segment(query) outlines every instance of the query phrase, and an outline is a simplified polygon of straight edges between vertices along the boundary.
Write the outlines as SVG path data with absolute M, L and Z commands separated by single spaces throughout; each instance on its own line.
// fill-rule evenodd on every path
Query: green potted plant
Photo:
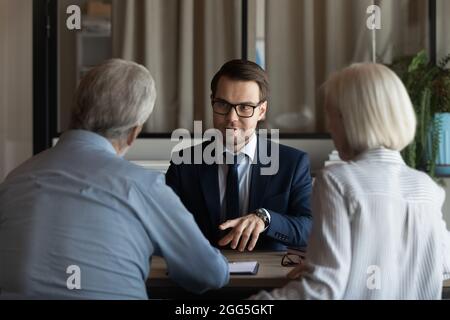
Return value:
M 412 167 L 427 172 L 431 177 L 435 178 L 436 174 L 440 176 L 445 175 L 450 175 L 450 70 L 446 68 L 450 60 L 450 53 L 437 64 L 433 64 L 429 60 L 426 53 L 423 51 L 412 57 L 406 57 L 396 60 L 390 67 L 397 73 L 404 83 L 409 93 L 417 116 L 418 124 L 416 136 L 413 142 L 402 153 L 406 163 Z

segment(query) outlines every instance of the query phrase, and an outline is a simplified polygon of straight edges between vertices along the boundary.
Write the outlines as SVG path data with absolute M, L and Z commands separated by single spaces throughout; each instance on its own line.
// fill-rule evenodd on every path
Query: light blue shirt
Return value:
M 205 239 L 191 215 L 184 207 L 178 198 L 166 184 L 162 174 L 143 169 L 117 156 L 110 142 L 97 134 L 79 130 L 66 132 L 55 147 L 31 159 L 13 172 L 0 187 L 0 290 L 31 297 L 107 299 L 147 299 L 146 284 L 149 273 L 151 255 L 164 256 L 168 266 L 169 276 L 178 284 L 188 290 L 199 293 L 225 285 L 229 279 L 227 260 Z M 80 289 L 68 289 L 68 282 L 74 284 L 73 273 L 66 273 L 71 265 L 80 269 Z

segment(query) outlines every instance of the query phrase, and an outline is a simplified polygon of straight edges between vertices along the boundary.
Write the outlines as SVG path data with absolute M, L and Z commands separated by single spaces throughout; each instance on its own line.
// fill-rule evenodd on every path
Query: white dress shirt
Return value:
M 442 218 L 441 210 L 445 196 L 444 191 L 425 174 L 412 169 L 405 165 L 399 152 L 381 148 L 371 150 L 362 154 L 354 161 L 328 167 L 318 174 L 313 191 L 313 227 L 308 249 L 307 258 L 308 262 L 300 280 L 293 281 L 283 288 L 274 290 L 270 293 L 263 292 L 251 298 L 260 299 L 441 299 L 443 280 L 450 278 L 450 235 Z
M 238 170 L 239 192 L 239 210 L 240 216 L 248 215 L 249 197 L 251 178 L 251 165 L 255 156 L 257 147 L 257 138 L 255 133 L 250 137 L 249 141 L 238 154 L 238 159 L 239 165 L 237 169 Z M 221 222 L 226 221 L 226 203 L 225 199 L 228 169 L 228 165 L 225 163 L 218 165 L 218 171 L 221 212 Z M 226 148 L 223 151 L 234 155 L 234 153 Z

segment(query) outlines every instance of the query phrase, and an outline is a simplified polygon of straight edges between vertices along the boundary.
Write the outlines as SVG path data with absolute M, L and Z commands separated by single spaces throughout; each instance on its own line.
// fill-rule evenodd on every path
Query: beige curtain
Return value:
M 438 61 L 450 53 L 450 1 L 446 0 L 437 0 L 437 47 Z
M 32 2 L 28 0 L 0 0 L 0 7 L 0 132 L 0 183 L 8 173 L 32 155 Z
M 157 84 L 158 97 L 155 110 L 145 127 L 146 132 L 170 132 L 178 127 L 193 130 L 193 120 L 204 120 L 204 127 L 212 127 L 212 113 L 209 101 L 210 89 L 210 82 L 214 74 L 226 60 L 241 57 L 241 0 L 113 0 L 113 40 L 114 56 L 138 62 L 148 67 L 154 77 Z
M 266 63 L 271 82 L 271 95 L 267 126 L 282 129 L 282 132 L 325 132 L 325 125 L 323 109 L 318 90 L 330 73 L 354 62 L 371 61 L 372 33 L 365 25 L 368 17 L 366 10 L 374 1 L 366 0 L 266 0 Z M 415 53 L 427 47 L 427 0 L 382 0 L 374 2 L 381 7 L 381 30 L 376 32 L 378 62 L 390 63 L 393 57 Z

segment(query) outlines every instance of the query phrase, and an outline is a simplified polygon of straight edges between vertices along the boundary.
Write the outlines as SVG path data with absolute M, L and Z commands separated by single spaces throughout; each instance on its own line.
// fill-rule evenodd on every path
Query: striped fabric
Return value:
M 327 167 L 317 177 L 313 193 L 313 211 L 314 223 L 307 255 L 308 263 L 304 270 L 301 280 L 293 281 L 283 288 L 269 292 L 263 292 L 251 298 L 260 299 L 441 299 L 443 279 L 450 278 L 450 235 L 442 218 L 441 210 L 445 196 L 445 192 L 425 174 L 407 167 L 398 152 L 381 148 L 368 151 L 351 162 Z

